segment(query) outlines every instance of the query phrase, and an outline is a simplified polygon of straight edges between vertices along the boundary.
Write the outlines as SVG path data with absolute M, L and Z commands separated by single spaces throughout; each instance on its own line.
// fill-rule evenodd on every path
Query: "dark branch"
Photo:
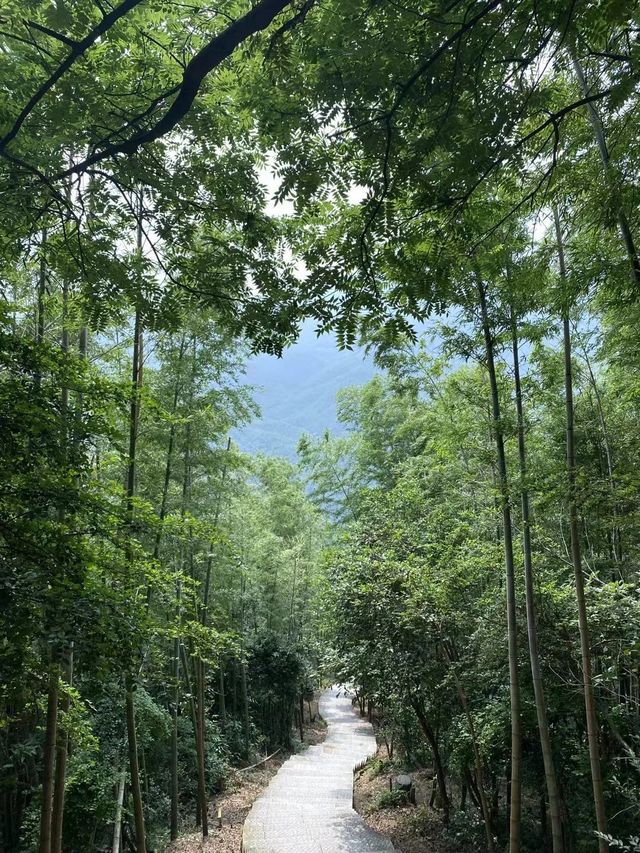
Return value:
M 377 114 L 331 134 L 332 139 L 341 137 L 351 131 L 382 122 L 386 122 L 393 118 L 415 85 L 447 50 L 455 44 L 470 30 L 487 15 L 502 4 L 502 0 L 489 0 L 477 14 L 462 23 L 456 31 L 441 43 L 399 88 L 399 91 L 388 111 L 381 111 Z
M 43 82 L 21 111 L 10 130 L 0 141 L 0 152 L 13 140 L 32 111 L 42 99 L 55 85 L 66 72 L 95 42 L 98 38 L 113 26 L 117 21 L 142 2 L 142 0 L 124 0 L 121 4 L 108 13 L 81 41 L 77 42 L 68 55 L 47 80 Z
M 37 22 L 30 20 L 24 22 L 26 27 L 35 29 L 42 33 L 63 43 L 72 48 L 75 48 L 78 44 L 76 40 L 72 39 Z
M 275 17 L 290 4 L 293 0 L 263 0 L 241 18 L 236 20 L 198 52 L 186 66 L 177 96 L 163 117 L 158 120 L 153 126 L 128 140 L 111 144 L 55 177 L 61 179 L 75 172 L 83 172 L 89 167 L 117 154 L 133 154 L 139 147 L 162 137 L 175 128 L 191 107 L 203 81 L 208 74 L 230 56 L 237 46 L 254 34 L 268 27 Z
M 305 0 L 299 12 L 289 19 L 281 26 L 277 29 L 271 39 L 271 41 L 266 53 L 267 58 L 271 54 L 276 44 L 281 40 L 285 33 L 304 23 L 307 15 L 316 2 L 316 0 Z
M 501 5 L 502 0 L 489 0 L 477 14 L 465 21 L 463 25 L 437 48 L 402 86 L 387 116 L 391 118 L 396 113 L 415 84 L 444 53 L 487 15 Z

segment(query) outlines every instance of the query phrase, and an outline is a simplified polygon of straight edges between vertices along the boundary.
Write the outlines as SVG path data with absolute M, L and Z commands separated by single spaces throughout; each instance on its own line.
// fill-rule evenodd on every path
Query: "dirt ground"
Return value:
M 354 788 L 354 806 L 369 826 L 391 840 L 398 853 L 453 853 L 453 849 L 445 839 L 440 814 L 428 806 L 432 785 L 431 774 L 424 770 L 410 772 L 416 788 L 416 805 L 399 806 L 379 809 L 374 805 L 378 796 L 389 789 L 389 780 L 400 773 L 399 768 L 385 767 L 380 773 L 380 763 L 386 761 L 387 756 L 385 747 L 379 747 L 377 756 L 356 774 Z
M 291 753 L 281 751 L 268 761 L 253 769 L 243 772 L 233 771 L 229 778 L 225 791 L 212 800 L 209 806 L 209 838 L 204 843 L 199 831 L 193 831 L 182 836 L 167 848 L 166 853 L 239 853 L 244 821 L 253 803 L 265 788 Z M 326 734 L 326 726 L 318 716 L 317 701 L 312 703 L 312 716 L 315 716 L 315 722 L 305 722 L 303 749 L 311 745 L 322 741 Z M 218 826 L 218 808 L 222 815 L 221 826 Z

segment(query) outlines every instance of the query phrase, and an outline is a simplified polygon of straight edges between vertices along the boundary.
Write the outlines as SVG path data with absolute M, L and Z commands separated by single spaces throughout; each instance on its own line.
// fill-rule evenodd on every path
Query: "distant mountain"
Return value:
M 261 452 L 295 459 L 297 442 L 303 432 L 318 436 L 326 429 L 343 431 L 336 418 L 336 392 L 343 387 L 364 384 L 374 375 L 375 369 L 371 360 L 366 358 L 362 350 L 339 351 L 332 335 L 317 337 L 311 324 L 305 324 L 298 342 L 287 350 L 280 359 L 267 355 L 260 355 L 248 360 L 246 381 L 257 388 L 255 397 L 263 416 L 232 435 L 241 449 L 248 452 Z

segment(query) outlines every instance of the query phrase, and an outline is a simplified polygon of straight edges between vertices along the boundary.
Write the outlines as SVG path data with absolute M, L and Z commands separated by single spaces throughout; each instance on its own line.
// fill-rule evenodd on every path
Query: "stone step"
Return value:
M 367 826 L 362 819 L 351 807 L 353 794 L 353 769 L 377 751 L 372 726 L 354 713 L 350 699 L 333 687 L 323 694 L 320 701 L 320 712 L 328 725 L 327 738 L 322 744 L 314 745 L 303 753 L 292 757 L 283 765 L 267 789 L 255 803 L 246 819 L 243 832 L 243 853 L 394 853 L 392 844 Z

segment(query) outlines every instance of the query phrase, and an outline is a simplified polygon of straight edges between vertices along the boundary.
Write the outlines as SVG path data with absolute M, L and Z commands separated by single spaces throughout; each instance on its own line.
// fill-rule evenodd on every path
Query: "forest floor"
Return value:
M 440 813 L 429 806 L 432 783 L 432 773 L 426 770 L 411 771 L 416 790 L 416 805 L 380 807 L 379 799 L 389 791 L 389 779 L 399 774 L 401 769 L 392 765 L 388 760 L 385 747 L 380 746 L 376 756 L 368 761 L 364 768 L 356 773 L 354 785 L 354 806 L 369 826 L 391 841 L 398 853 L 454 853 L 454 849 L 446 838 Z
M 209 838 L 204 843 L 200 831 L 194 830 L 182 836 L 167 848 L 166 853 L 238 853 L 241 844 L 243 824 L 248 813 L 255 800 L 265 789 L 291 753 L 282 750 L 272 758 L 256 767 L 245 772 L 234 770 L 230 774 L 225 790 L 209 803 Z M 312 702 L 312 722 L 305 718 L 304 733 L 304 743 L 299 747 L 301 751 L 314 744 L 322 742 L 326 735 L 326 724 L 319 718 L 317 699 Z M 218 828 L 217 810 L 221 808 L 222 818 L 222 826 Z

